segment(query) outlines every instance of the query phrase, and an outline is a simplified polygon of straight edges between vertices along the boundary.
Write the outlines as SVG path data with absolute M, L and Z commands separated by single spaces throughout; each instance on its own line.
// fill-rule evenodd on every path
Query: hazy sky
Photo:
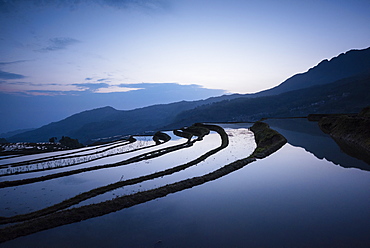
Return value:
M 275 86 L 294 74 L 306 71 L 324 59 L 331 58 L 351 49 L 362 49 L 370 46 L 370 0 L 306 0 L 302 1 L 224 0 L 30 0 L 0 0 L 0 93 L 21 93 L 25 95 L 76 95 L 80 93 L 103 94 L 110 92 L 144 91 L 150 89 L 164 92 L 164 83 L 184 89 L 206 92 L 203 97 L 225 93 L 252 93 Z M 2 105 L 8 104 L 2 100 Z
M 243 93 L 256 92 L 276 85 L 296 73 L 305 71 L 325 58 L 330 58 L 353 48 L 364 48 L 370 46 L 370 1 L 307 0 L 303 1 L 193 0 L 101 0 L 81 1 L 61 0 L 57 1 L 29 0 L 1 0 L 0 66 L 1 91 L 21 91 L 69 91 L 93 88 L 95 92 L 127 91 L 133 89 L 129 84 L 148 83 L 164 83 L 197 84 L 207 88 Z

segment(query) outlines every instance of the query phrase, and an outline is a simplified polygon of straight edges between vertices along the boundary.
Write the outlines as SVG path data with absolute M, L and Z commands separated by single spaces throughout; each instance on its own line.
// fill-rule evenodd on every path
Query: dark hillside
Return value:
M 122 134 L 120 135 L 138 134 L 148 132 L 153 132 L 158 131 L 158 127 L 162 126 L 172 121 L 175 116 L 182 111 L 187 110 L 195 106 L 192 103 L 183 101 L 178 103 L 158 105 L 127 111 L 121 111 L 108 120 L 87 123 L 86 125 L 74 130 L 73 137 L 79 137 L 84 142 L 90 139 L 101 137 L 107 137 Z
M 268 96 L 256 98 L 230 96 L 230 100 L 218 102 L 213 99 L 208 101 L 186 102 L 158 105 L 127 111 L 121 111 L 108 107 L 83 112 L 67 118 L 59 122 L 55 122 L 35 130 L 18 134 L 7 139 L 11 142 L 26 141 L 42 142 L 46 141 L 51 137 L 69 136 L 85 143 L 92 139 L 120 135 L 138 134 L 148 132 L 154 132 L 162 129 L 188 125 L 199 122 L 255 121 L 265 117 L 277 117 L 306 116 L 313 113 L 345 113 L 358 112 L 365 106 L 370 105 L 370 75 L 343 79 L 336 82 L 281 94 L 276 96 Z
M 63 136 L 72 136 L 74 130 L 83 126 L 89 123 L 98 121 L 102 121 L 110 118 L 119 112 L 119 111 L 111 107 L 105 107 L 86 111 L 71 116 L 65 119 L 58 122 L 53 122 L 40 128 L 29 131 L 22 133 L 9 137 L 9 141 L 14 142 L 43 142 L 47 141 L 51 137 L 56 137 L 60 138 Z
M 11 142 L 40 142 L 47 141 L 51 137 L 68 136 L 72 138 L 76 138 L 81 142 L 86 143 L 93 139 L 120 135 L 139 134 L 148 131 L 153 133 L 164 128 L 174 128 L 198 122 L 209 122 L 252 121 L 265 117 L 307 116 L 308 114 L 323 113 L 343 113 L 358 112 L 365 106 L 369 105 L 370 57 L 370 48 L 362 50 L 351 50 L 334 58 L 329 61 L 325 60 L 305 73 L 295 75 L 278 86 L 269 90 L 254 94 L 240 95 L 242 94 L 225 95 L 204 100 L 189 102 L 184 101 L 168 104 L 155 105 L 127 111 L 122 111 L 107 107 L 86 111 L 72 116 L 58 122 L 54 122 L 37 129 L 8 137 L 7 140 Z
M 368 106 L 359 113 L 361 114 L 348 116 L 349 115 L 331 116 L 329 115 L 320 119 L 319 124 L 320 128 L 326 133 L 330 134 L 330 135 L 337 143 L 341 148 L 344 151 L 350 155 L 358 158 L 366 162 L 370 165 L 370 107 Z
M 51 137 L 58 137 L 67 136 L 78 139 L 81 142 L 85 143 L 92 139 L 120 135 L 136 134 L 148 131 L 157 131 L 158 128 L 172 122 L 174 117 L 179 113 L 185 110 L 189 110 L 201 105 L 208 104 L 228 99 L 235 99 L 243 96 L 239 94 L 233 94 L 231 95 L 225 95 L 218 97 L 213 97 L 205 100 L 193 101 L 184 101 L 168 104 L 161 104 L 127 111 L 117 110 L 111 107 L 106 107 L 85 111 L 71 116 L 58 122 L 54 122 L 36 129 L 7 136 L 10 142 L 42 142 L 47 141 Z
M 354 113 L 358 112 L 365 106 L 369 105 L 370 101 L 370 75 L 365 76 L 344 79 L 330 84 L 316 86 L 305 89 L 285 93 L 275 96 L 270 96 L 255 98 L 241 98 L 233 100 L 220 102 L 208 105 L 202 106 L 190 111 L 185 111 L 177 116 L 174 125 L 185 125 L 196 122 L 221 122 L 244 121 L 255 121 L 262 118 L 273 117 L 283 117 L 306 116 L 312 113 Z
M 352 77 L 356 75 L 369 74 L 370 72 L 370 47 L 362 50 L 351 50 L 329 60 L 323 60 L 316 66 L 304 73 L 296 74 L 279 85 L 273 88 L 255 94 L 255 96 L 262 96 L 275 95 L 286 92 L 318 85 L 330 83 L 345 78 Z
M 67 136 L 75 138 L 84 143 L 91 139 L 118 135 L 135 134 L 147 131 L 155 130 L 159 127 L 171 122 L 176 115 L 182 111 L 190 109 L 200 105 L 204 101 L 190 102 L 183 101 L 177 103 L 157 105 L 147 107 L 133 110 L 125 111 L 117 110 L 111 107 L 106 107 L 82 112 L 71 116 L 58 122 L 54 122 L 37 129 L 12 136 L 8 141 L 15 142 L 30 142 L 28 141 L 41 142 L 46 141 L 51 137 L 56 137 Z M 213 99 L 209 102 L 217 101 L 217 99 Z

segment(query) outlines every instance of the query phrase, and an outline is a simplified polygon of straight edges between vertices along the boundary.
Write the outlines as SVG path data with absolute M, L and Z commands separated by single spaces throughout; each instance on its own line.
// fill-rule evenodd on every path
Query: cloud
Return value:
M 164 3 L 164 1 L 158 0 L 100 0 L 102 1 L 98 1 L 101 5 L 105 5 L 119 9 L 132 7 L 136 6 L 154 9 L 163 7 Z
M 75 86 L 71 84 L 49 83 L 39 83 L 16 81 L 4 81 L 0 80 L 0 93 L 22 94 L 25 95 L 40 95 L 41 92 L 44 95 L 52 95 L 75 94 L 82 91 L 84 91 L 87 89 L 82 89 Z
M 98 95 L 107 95 L 118 97 L 122 102 L 125 97 L 125 106 L 134 106 L 137 101 L 143 102 L 141 106 L 153 103 L 163 103 L 164 99 L 166 99 L 166 103 L 179 101 L 182 100 L 189 100 L 204 99 L 213 96 L 225 94 L 226 92 L 220 89 L 209 89 L 205 88 L 200 85 L 183 85 L 176 83 L 148 83 L 126 84 L 110 84 L 105 82 L 89 81 L 85 83 L 64 84 L 56 83 L 37 83 L 16 81 L 11 82 L 0 79 L 0 93 L 17 94 L 31 96 L 41 95 L 48 96 L 68 95 L 71 96 L 82 96 L 88 94 L 98 97 Z M 129 102 L 133 100 L 133 104 Z
M 139 88 L 145 90 L 154 90 L 159 92 L 163 90 L 167 92 L 174 92 L 184 90 L 199 90 L 206 89 L 199 85 L 194 84 L 188 85 L 183 85 L 176 83 L 140 83 L 136 84 L 121 84 L 118 86 L 123 87 L 132 87 Z
M 0 79 L 4 79 L 8 80 L 9 79 L 21 79 L 25 78 L 25 76 L 20 74 L 13 73 L 7 72 L 0 70 Z
M 134 93 L 144 98 L 152 99 L 159 99 L 165 96 L 168 100 L 173 102 L 183 100 L 187 100 L 204 99 L 210 96 L 221 95 L 226 93 L 226 91 L 221 89 L 212 89 L 204 88 L 203 86 L 194 84 L 188 85 L 183 85 L 176 83 L 140 83 L 136 84 L 120 84 L 119 87 L 130 88 L 134 88 L 139 89 Z
M 26 77 L 24 75 L 8 72 L 1 70 L 0 71 L 0 79 L 6 79 L 4 80 L 15 79 L 22 79 Z M 20 63 L 26 62 L 29 60 L 17 60 L 19 61 L 4 62 L 0 62 L 0 67 L 6 66 L 8 65 Z
M 97 93 L 116 93 L 129 92 L 139 90 L 141 90 L 141 88 L 123 87 L 121 87 L 116 85 L 112 85 L 107 88 L 100 88 L 94 92 Z
M 106 81 L 109 79 L 107 78 L 104 78 L 96 80 L 99 82 Z
M 4 66 L 8 65 L 21 63 L 30 61 L 32 60 L 17 60 L 19 61 L 4 62 L 0 62 L 0 66 Z
M 65 92 L 61 91 L 56 91 L 40 90 L 30 90 L 26 92 L 18 92 L 30 96 L 57 96 L 68 95 Z M 72 92 L 68 92 L 69 94 L 70 96 Z
M 86 93 L 101 93 L 124 92 L 138 90 L 138 88 L 126 87 L 121 87 L 117 85 L 111 85 L 107 83 L 103 82 L 99 82 L 91 83 L 90 82 L 84 83 L 64 84 L 58 83 L 37 83 L 17 81 L 9 81 L 3 80 L 0 73 L 0 92 L 5 93 L 10 93 L 30 95 L 47 95 L 51 96 L 56 95 L 78 95 Z
M 98 5 L 103 7 L 106 6 L 118 9 L 125 9 L 133 7 L 139 7 L 151 9 L 159 9 L 164 7 L 167 0 L 52 0 L 48 1 L 42 0 L 0 0 L 0 12 L 7 13 L 19 11 L 20 7 L 32 5 L 32 6 L 41 8 L 50 6 L 62 8 L 68 8 L 71 10 L 77 9 L 80 5 L 85 4 L 93 4 Z
M 111 86 L 110 85 L 106 83 L 82 83 L 78 84 L 71 84 L 79 88 L 80 89 L 94 92 L 98 90 L 99 89 L 103 88 L 107 88 Z
M 36 51 L 44 52 L 61 50 L 65 49 L 70 46 L 76 44 L 80 42 L 81 41 L 68 37 L 58 37 L 50 39 L 49 40 L 49 45 L 46 47 L 42 48 Z
M 80 83 L 76 84 L 72 84 L 72 85 L 77 87 L 79 90 L 88 92 L 97 93 L 103 93 L 122 92 L 126 92 L 136 90 L 140 89 L 139 88 L 135 88 L 130 86 L 129 87 L 125 87 L 117 85 L 112 85 L 105 83 Z M 104 81 L 108 79 L 99 79 L 101 80 L 96 80 L 99 81 Z

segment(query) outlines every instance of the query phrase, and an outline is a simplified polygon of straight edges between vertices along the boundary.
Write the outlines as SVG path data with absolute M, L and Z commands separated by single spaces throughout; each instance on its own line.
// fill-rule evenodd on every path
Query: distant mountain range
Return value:
M 264 117 L 282 117 L 305 116 L 311 113 L 357 113 L 364 107 L 370 104 L 370 54 L 370 48 L 360 50 L 351 50 L 330 60 L 325 60 L 306 72 L 293 76 L 274 88 L 253 94 L 237 94 L 220 96 L 198 101 L 185 101 L 168 104 L 156 105 L 127 111 L 117 110 L 111 107 L 106 107 L 85 111 L 71 116 L 58 122 L 54 122 L 33 130 L 16 134 L 6 139 L 11 142 L 27 141 L 39 142 L 46 141 L 51 137 L 67 136 L 79 139 L 80 142 L 87 143 L 94 139 L 118 135 L 140 134 L 148 132 L 154 132 L 159 130 L 177 128 L 197 122 L 255 121 Z
M 316 66 L 308 70 L 307 72 L 294 75 L 279 85 L 270 89 L 256 93 L 255 96 L 262 96 L 275 95 L 286 92 L 310 87 L 313 86 L 327 84 L 342 79 L 360 75 L 365 75 L 370 73 L 370 48 L 362 50 L 352 50 L 342 54 L 329 60 L 323 60 Z
M 210 105 L 206 105 L 200 106 L 194 109 L 185 111 L 178 115 L 173 122 L 175 124 L 168 127 L 181 126 L 196 122 L 200 122 L 255 121 L 262 118 L 275 117 L 289 117 L 306 116 L 311 113 L 358 113 L 364 107 L 370 104 L 370 74 L 338 80 L 329 84 L 314 86 L 308 88 L 286 92 L 276 95 L 253 98 L 242 98 L 214 103 Z

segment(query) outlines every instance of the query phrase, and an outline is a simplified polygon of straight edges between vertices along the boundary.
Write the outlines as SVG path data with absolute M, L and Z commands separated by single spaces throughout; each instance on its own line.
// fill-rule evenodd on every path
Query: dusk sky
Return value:
M 0 114 L 9 116 L 9 122 L 0 127 L 4 131 L 41 125 L 89 108 L 110 105 L 119 109 L 128 109 L 156 103 L 185 100 L 194 100 L 227 93 L 251 93 L 274 87 L 296 73 L 304 72 L 324 59 L 329 59 L 351 49 L 362 49 L 370 46 L 370 0 L 275 1 L 209 0 L 59 0 L 52 1 L 36 0 L 0 0 Z M 74 102 L 79 107 L 67 107 L 63 102 L 74 96 L 90 95 L 82 103 Z M 35 123 L 23 119 L 28 107 L 40 121 Z M 107 96 L 111 101 L 95 101 L 91 99 L 102 99 Z M 122 100 L 112 102 L 112 95 Z M 50 106 L 54 106 L 54 113 L 50 114 Z M 126 92 L 119 95 L 111 92 Z

